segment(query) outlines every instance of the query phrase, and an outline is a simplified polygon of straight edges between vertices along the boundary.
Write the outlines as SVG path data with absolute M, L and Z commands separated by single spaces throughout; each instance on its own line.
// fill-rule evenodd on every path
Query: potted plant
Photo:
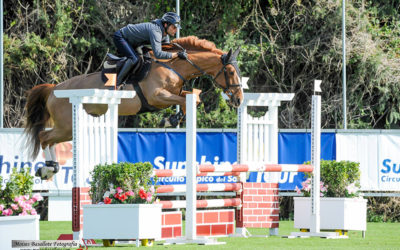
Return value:
M 39 240 L 39 220 L 40 216 L 37 213 L 35 208 L 43 198 L 40 194 L 32 194 L 33 182 L 33 176 L 30 175 L 30 169 L 23 169 L 18 173 L 15 168 L 3 188 L 3 179 L 0 175 L 0 249 L 12 249 L 12 240 Z
M 345 233 L 349 230 L 357 230 L 366 231 L 366 222 L 367 200 L 362 198 L 359 191 L 360 185 L 360 176 L 359 163 L 347 161 L 327 161 L 321 160 L 321 170 L 320 174 L 321 178 L 320 187 L 321 194 L 320 203 L 320 226 L 321 230 L 336 230 L 341 233 Z M 310 196 L 311 186 L 311 180 L 312 174 L 306 174 L 307 179 L 302 184 L 301 188 L 295 187 L 298 194 L 303 193 L 305 197 L 294 197 L 294 228 L 309 229 L 311 221 L 311 200 Z
M 97 165 L 91 173 L 92 180 L 89 194 L 91 197 L 93 205 L 83 205 L 83 237 L 86 239 L 103 239 L 103 243 L 106 245 L 112 244 L 113 240 L 120 239 L 136 239 L 137 245 L 139 241 L 146 242 L 161 238 L 161 206 L 156 199 L 155 189 L 154 185 L 157 181 L 156 177 L 152 178 L 153 166 L 149 163 L 134 163 L 125 163 L 113 164 Z

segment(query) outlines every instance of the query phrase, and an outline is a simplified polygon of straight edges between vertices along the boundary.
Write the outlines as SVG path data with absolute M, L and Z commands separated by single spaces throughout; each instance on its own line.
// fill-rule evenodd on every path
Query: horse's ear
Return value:
M 231 57 L 232 53 L 232 49 L 231 48 L 226 56 L 226 60 L 229 61 Z
M 240 51 L 240 47 L 239 47 L 235 50 L 235 53 L 234 51 L 231 58 L 233 59 L 237 59 L 236 58 L 238 55 Z

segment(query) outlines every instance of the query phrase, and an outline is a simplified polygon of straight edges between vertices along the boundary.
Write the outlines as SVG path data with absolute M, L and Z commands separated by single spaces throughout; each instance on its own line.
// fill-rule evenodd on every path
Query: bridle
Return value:
M 231 84 L 230 85 L 228 76 L 227 67 L 228 65 L 232 65 L 235 69 L 240 79 L 240 72 L 237 63 L 236 58 L 231 56 L 228 58 L 227 54 L 223 54 L 221 57 L 222 64 L 223 64 L 221 68 L 218 72 L 215 77 L 212 78 L 212 82 L 215 87 L 220 88 L 224 91 L 223 92 L 229 96 L 234 95 L 239 91 L 242 87 L 241 83 L 237 84 Z M 188 62 L 195 68 L 200 72 L 198 73 L 193 73 L 192 76 L 210 76 L 207 73 L 192 61 L 190 59 L 186 58 L 187 63 Z M 186 79 L 180 74 L 172 68 L 166 64 L 158 61 L 156 61 L 165 67 L 171 70 L 175 73 L 183 80 L 185 86 L 185 84 L 189 81 Z M 216 80 L 218 77 L 222 72 L 224 72 L 225 82 L 225 88 L 217 84 Z M 186 52 L 186 51 L 183 47 L 176 43 L 173 44 L 182 50 L 182 51 Z M 237 88 L 235 87 L 240 87 L 233 93 L 229 91 L 232 88 Z

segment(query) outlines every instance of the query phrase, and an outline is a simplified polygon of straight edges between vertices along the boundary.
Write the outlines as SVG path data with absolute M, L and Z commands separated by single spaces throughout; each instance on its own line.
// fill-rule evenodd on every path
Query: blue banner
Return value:
M 311 160 L 311 133 L 279 133 L 278 138 L 278 163 L 283 164 L 302 164 L 306 162 Z M 336 141 L 334 133 L 321 133 L 321 159 L 328 160 L 336 160 Z M 280 184 L 280 190 L 295 190 L 296 185 L 301 189 L 301 182 L 305 181 L 304 173 L 282 173 Z
M 118 160 L 130 162 L 149 162 L 153 165 L 155 169 L 185 169 L 186 137 L 184 132 L 120 132 L 118 135 L 119 148 L 118 149 Z M 198 132 L 196 137 L 197 141 L 197 162 L 201 164 L 219 164 L 226 162 L 232 164 L 237 161 L 237 140 L 236 133 L 232 132 Z M 278 140 L 278 163 L 285 164 L 302 164 L 307 161 L 310 161 L 311 153 L 311 138 L 310 133 L 279 133 Z M 327 160 L 334 160 L 336 157 L 336 142 L 334 133 L 321 133 L 321 158 Z M 304 177 L 304 173 L 291 173 L 283 172 L 279 180 L 280 186 L 280 190 L 294 190 L 296 185 L 300 187 Z M 198 177 L 199 183 L 212 183 L 235 182 L 236 177 Z M 185 184 L 185 177 L 164 177 L 159 180 L 161 184 Z M 264 182 L 264 173 L 252 173 L 249 177 L 248 181 L 253 182 Z
M 118 149 L 118 160 L 121 162 L 149 162 L 153 165 L 155 169 L 185 169 L 186 149 L 186 137 L 184 132 L 120 132 L 118 135 L 119 148 Z M 220 164 L 226 162 L 231 164 L 235 163 L 237 158 L 236 153 L 236 133 L 228 132 L 223 133 L 215 132 L 198 132 L 196 138 L 197 142 L 196 155 L 198 164 Z M 203 176 L 198 178 L 199 183 L 217 183 L 236 182 L 236 177 Z M 159 179 L 160 184 L 185 184 L 185 177 L 164 177 Z

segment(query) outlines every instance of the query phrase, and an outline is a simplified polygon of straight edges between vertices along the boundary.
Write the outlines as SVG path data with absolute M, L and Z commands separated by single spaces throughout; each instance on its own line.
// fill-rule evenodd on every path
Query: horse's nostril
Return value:
M 240 105 L 240 99 L 239 98 L 235 98 L 235 105 L 238 106 Z

